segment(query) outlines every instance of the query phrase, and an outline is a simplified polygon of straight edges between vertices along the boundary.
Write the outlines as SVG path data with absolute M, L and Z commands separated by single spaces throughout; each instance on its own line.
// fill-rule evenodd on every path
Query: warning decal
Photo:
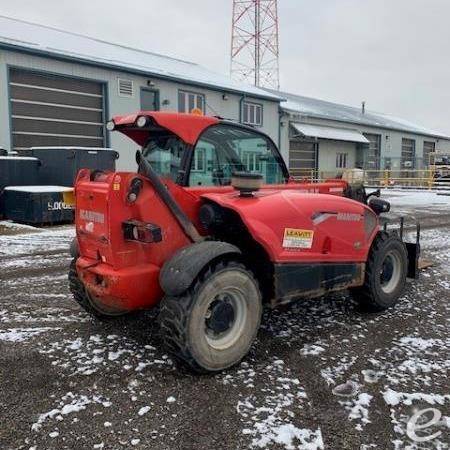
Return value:
M 289 228 L 285 228 L 284 232 L 283 247 L 286 248 L 295 248 L 310 249 L 312 246 L 314 234 L 314 231 L 310 230 L 296 229 Z

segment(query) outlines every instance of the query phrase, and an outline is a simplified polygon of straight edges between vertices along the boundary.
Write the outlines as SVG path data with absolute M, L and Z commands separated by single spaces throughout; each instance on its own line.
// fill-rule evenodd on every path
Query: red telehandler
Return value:
M 123 133 L 143 148 L 137 154 L 138 172 L 108 172 L 81 170 L 76 180 L 76 238 L 72 246 L 73 261 L 69 273 L 70 287 L 76 301 L 91 314 L 100 318 L 122 315 L 131 311 L 159 306 L 159 324 L 163 340 L 173 355 L 197 372 L 216 372 L 233 366 L 245 356 L 257 334 L 264 304 L 274 306 L 304 297 L 321 296 L 328 292 L 349 289 L 355 298 L 367 307 L 379 311 L 394 305 L 404 292 L 406 277 L 416 278 L 418 273 L 419 231 L 415 243 L 403 243 L 403 225 L 399 233 L 386 228 L 379 216 L 390 209 L 388 203 L 354 189 L 343 180 L 332 180 L 321 183 L 299 183 L 292 180 L 278 150 L 270 137 L 252 128 L 220 118 L 164 112 L 141 112 L 132 115 L 116 117 L 108 125 L 108 129 Z

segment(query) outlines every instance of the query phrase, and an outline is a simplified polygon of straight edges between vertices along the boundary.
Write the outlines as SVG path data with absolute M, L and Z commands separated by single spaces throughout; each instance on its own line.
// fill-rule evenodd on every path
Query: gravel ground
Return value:
M 423 227 L 423 254 L 435 264 L 423 272 L 419 283 L 408 283 L 407 292 L 395 309 L 379 314 L 365 314 L 343 293 L 320 299 L 306 301 L 265 313 L 258 339 L 247 358 L 236 368 L 215 376 L 195 376 L 177 367 L 161 348 L 152 312 L 145 312 L 115 321 L 99 322 L 92 320 L 73 302 L 68 292 L 66 274 L 70 258 L 66 250 L 74 232 L 70 226 L 40 230 L 0 223 L 0 444 L 0 449 L 232 449 L 255 448 L 280 449 L 380 449 L 450 449 L 450 232 L 450 198 L 427 194 L 389 192 L 394 212 L 420 217 Z M 419 410 L 416 430 L 407 427 L 408 422 Z M 436 414 L 435 424 L 418 429 Z

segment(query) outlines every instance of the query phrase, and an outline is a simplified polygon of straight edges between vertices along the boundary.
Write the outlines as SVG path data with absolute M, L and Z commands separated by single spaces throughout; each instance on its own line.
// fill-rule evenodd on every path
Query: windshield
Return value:
M 180 174 L 182 157 L 185 149 L 185 143 L 173 134 L 165 134 L 167 135 L 153 136 L 149 140 L 143 149 L 143 155 L 145 158 L 151 165 L 154 171 L 163 178 L 169 178 L 175 182 L 176 182 Z
M 287 181 L 286 174 L 283 169 L 284 165 L 281 158 L 272 142 L 266 136 L 251 130 L 223 124 L 209 127 L 201 136 L 195 148 L 190 174 L 189 186 L 223 186 L 230 185 L 233 172 L 247 172 L 261 175 L 265 184 L 281 184 Z
M 179 184 L 183 184 L 186 167 L 190 159 L 189 186 L 223 186 L 230 185 L 233 172 L 243 171 L 262 175 L 264 184 L 277 184 L 287 182 L 284 164 L 273 143 L 263 135 L 254 131 L 229 125 L 219 124 L 208 128 L 201 136 L 194 148 L 192 157 L 188 158 L 185 154 L 187 146 L 182 140 L 172 133 L 166 131 L 155 132 L 147 142 L 142 151 L 145 159 L 149 162 L 156 173 L 163 178 L 168 178 Z

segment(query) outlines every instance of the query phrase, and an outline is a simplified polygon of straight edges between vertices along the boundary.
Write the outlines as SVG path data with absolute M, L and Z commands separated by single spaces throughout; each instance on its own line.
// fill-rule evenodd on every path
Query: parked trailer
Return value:
M 41 164 L 39 172 L 39 184 L 44 185 L 69 186 L 73 186 L 79 170 L 85 168 L 93 170 L 115 171 L 115 162 L 118 157 L 118 152 L 108 148 L 76 147 L 32 147 L 28 152 L 30 155 L 39 159 Z
M 12 186 L 35 185 L 39 184 L 38 180 L 39 174 L 39 159 L 32 157 L 4 156 L 0 156 L 0 191 L 7 186 Z
M 17 222 L 30 224 L 43 225 L 73 222 L 74 218 L 74 196 L 72 187 L 52 186 L 8 186 L 3 190 L 2 201 L 4 214 L 7 219 Z

